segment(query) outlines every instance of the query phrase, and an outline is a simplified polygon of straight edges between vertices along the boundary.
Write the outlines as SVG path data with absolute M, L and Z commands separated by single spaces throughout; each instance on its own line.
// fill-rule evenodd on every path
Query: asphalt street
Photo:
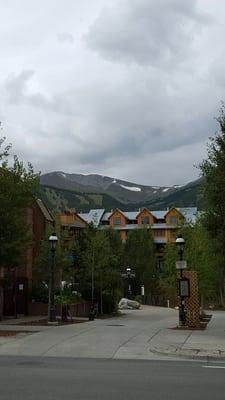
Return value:
M 208 400 L 225 400 L 225 364 L 208 364 L 200 362 L 180 361 L 146 361 L 124 360 L 83 359 L 48 357 L 25 357 L 1 356 L 0 361 L 1 400 L 61 400 L 65 399 L 70 400 L 109 400 L 113 399 L 120 400 L 148 400 L 179 400 L 201 399 Z

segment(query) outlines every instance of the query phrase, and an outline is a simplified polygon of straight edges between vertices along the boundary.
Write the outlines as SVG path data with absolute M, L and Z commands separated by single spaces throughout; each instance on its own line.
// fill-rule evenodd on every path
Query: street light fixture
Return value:
M 49 241 L 51 253 L 51 261 L 49 271 L 49 294 L 48 315 L 48 320 L 51 324 L 56 322 L 56 318 L 55 297 L 55 292 L 54 277 L 55 257 L 56 248 L 58 240 L 56 233 L 51 233 L 53 234 L 49 237 Z
M 180 257 L 180 261 L 184 260 L 183 259 L 183 256 L 185 244 L 185 241 L 181 235 L 178 235 L 177 239 L 176 240 L 176 244 L 178 251 L 178 253 Z
M 184 260 L 183 259 L 184 249 L 185 245 L 185 241 L 182 235 L 178 235 L 177 239 L 176 240 L 176 244 L 178 251 L 179 258 L 179 262 L 177 263 L 178 267 L 176 267 L 180 270 L 179 289 L 180 304 L 179 309 L 179 324 L 180 326 L 184 326 L 186 322 L 185 307 L 184 301 L 184 297 L 183 293 L 181 289 L 182 289 L 181 283 L 182 283 L 184 279 L 186 282 L 186 278 L 183 278 L 183 269 L 186 268 L 186 264 Z
M 127 277 L 130 277 L 131 273 L 131 268 L 129 267 L 127 267 L 126 270 Z
M 127 297 L 131 299 L 132 294 L 131 283 L 131 279 L 135 278 L 135 273 L 133 272 L 132 271 L 130 267 L 129 266 L 126 268 L 126 272 L 122 274 L 122 277 L 127 279 L 128 283 L 128 290 Z

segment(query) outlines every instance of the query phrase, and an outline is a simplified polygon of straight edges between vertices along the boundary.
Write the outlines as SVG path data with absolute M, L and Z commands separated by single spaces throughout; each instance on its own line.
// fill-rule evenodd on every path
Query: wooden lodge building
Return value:
M 69 228 L 71 234 L 79 234 L 80 229 L 91 223 L 99 229 L 106 229 L 111 227 L 119 232 L 122 241 L 125 242 L 130 231 L 134 229 L 141 229 L 144 227 L 151 230 L 156 246 L 156 255 L 158 265 L 160 269 L 163 261 L 163 250 L 166 244 L 175 242 L 179 226 L 186 223 L 196 223 L 197 207 L 183 208 L 176 208 L 174 207 L 168 210 L 156 211 L 151 211 L 146 208 L 144 208 L 138 211 L 128 212 L 117 209 L 107 212 L 103 209 L 93 209 L 88 212 L 90 213 L 69 213 L 69 212 L 60 215 L 60 223 L 63 228 Z

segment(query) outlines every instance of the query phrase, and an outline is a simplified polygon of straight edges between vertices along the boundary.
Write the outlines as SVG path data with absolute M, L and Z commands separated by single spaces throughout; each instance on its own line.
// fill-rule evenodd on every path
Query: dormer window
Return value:
M 145 225 L 148 225 L 149 223 L 149 217 L 147 216 L 145 216 L 141 218 L 141 223 Z
M 121 225 L 121 218 L 119 217 L 115 217 L 113 220 L 113 224 L 116 225 Z
M 177 216 L 171 216 L 170 219 L 170 224 L 175 225 L 178 223 L 178 219 Z

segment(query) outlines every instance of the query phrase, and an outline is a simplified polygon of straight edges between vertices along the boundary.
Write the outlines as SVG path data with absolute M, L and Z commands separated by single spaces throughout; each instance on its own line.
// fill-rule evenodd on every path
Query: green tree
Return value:
M 223 105 L 219 116 L 217 120 L 219 125 L 219 131 L 214 135 L 216 136 L 210 138 L 208 145 L 207 157 L 200 165 L 201 174 L 203 178 L 203 196 L 205 201 L 206 207 L 203 217 L 203 222 L 210 235 L 210 236 L 214 243 L 215 249 L 215 254 L 217 254 L 219 258 L 218 267 L 220 274 L 220 282 L 219 286 L 220 298 L 222 304 L 225 305 L 224 299 L 225 295 L 225 106 Z
M 176 245 L 171 243 L 170 243 L 165 246 L 164 255 L 164 266 L 163 271 L 160 277 L 160 288 L 162 293 L 166 298 L 166 299 L 170 301 L 170 305 L 176 306 L 175 305 L 177 301 L 177 272 L 175 266 L 175 264 L 177 260 L 177 252 Z
M 33 293 L 38 293 L 38 288 L 48 287 L 49 277 L 49 267 L 51 263 L 51 252 L 49 242 L 49 237 L 52 233 L 52 228 L 49 227 L 46 233 L 44 238 L 42 239 L 38 255 L 33 271 Z M 60 233 L 60 229 L 55 229 L 58 239 L 58 241 L 56 246 L 54 268 L 55 282 L 55 287 L 58 292 L 61 290 L 61 282 L 64 281 L 71 283 L 73 282 L 72 272 L 73 270 L 73 263 L 67 257 L 72 252 L 64 245 L 63 238 L 63 234 Z
M 220 270 L 219 263 L 219 259 L 215 251 L 215 242 L 209 235 L 205 228 L 199 220 L 194 226 L 189 225 L 183 228 L 183 235 L 185 239 L 185 258 L 187 261 L 188 269 L 197 271 L 198 275 L 198 280 L 199 292 L 201 296 L 201 302 L 203 307 L 205 301 L 210 302 L 216 300 L 217 296 L 217 291 L 219 284 L 221 275 Z
M 31 236 L 30 227 L 27 222 L 26 215 L 26 208 L 34 206 L 35 198 L 39 190 L 39 175 L 34 172 L 32 165 L 29 162 L 26 168 L 23 163 L 17 156 L 14 156 L 12 162 L 9 164 L 11 145 L 4 146 L 4 138 L 0 140 L 0 244 L 0 261 L 1 267 L 8 269 L 21 265 L 26 250 L 29 246 L 32 238 Z
M 99 231 L 91 225 L 84 229 L 79 239 L 79 267 L 78 278 L 80 282 L 80 288 L 83 296 L 87 299 L 93 299 L 99 303 L 99 309 L 101 313 L 105 313 L 115 311 L 117 306 L 118 294 L 120 278 L 120 271 L 119 271 L 121 263 L 120 259 L 121 249 L 121 243 L 116 232 L 110 230 L 108 231 Z
M 181 233 L 185 240 L 184 258 L 187 262 L 187 266 L 188 270 L 195 270 L 198 274 L 198 283 L 202 306 L 204 306 L 204 299 L 207 303 L 216 301 L 218 287 L 220 279 L 220 271 L 218 267 L 218 258 L 215 253 L 214 241 L 210 238 L 208 233 L 200 220 L 196 224 L 183 226 L 181 229 Z M 177 300 L 177 271 L 175 265 L 178 258 L 177 248 L 175 244 L 167 244 L 164 253 L 164 270 L 160 280 L 160 285 L 165 295 L 170 301 L 171 304 L 175 304 Z
M 147 228 L 143 228 L 141 229 L 135 229 L 129 232 L 124 248 L 124 267 L 128 265 L 135 270 L 136 295 L 140 295 L 141 287 L 144 283 L 145 289 L 145 293 L 146 301 L 150 302 L 152 297 L 157 291 L 157 275 L 155 257 L 155 247 L 153 238 L 151 234 Z

